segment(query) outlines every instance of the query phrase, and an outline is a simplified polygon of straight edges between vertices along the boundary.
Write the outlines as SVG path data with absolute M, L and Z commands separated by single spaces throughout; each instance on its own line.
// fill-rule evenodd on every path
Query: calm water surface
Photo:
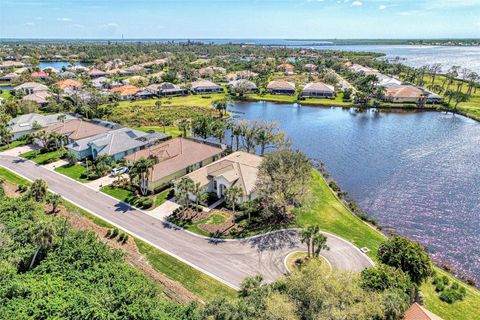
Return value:
M 39 68 L 43 70 L 43 69 L 51 67 L 55 68 L 56 70 L 61 71 L 63 67 L 67 67 L 66 68 L 71 66 L 71 63 L 67 61 L 57 61 L 53 62 L 40 62 L 39 64 Z M 76 63 L 76 65 L 83 65 L 80 63 Z
M 383 226 L 391 227 L 398 232 L 424 244 L 436 259 L 452 264 L 458 270 L 465 272 L 480 283 L 480 124 L 465 117 L 435 112 L 403 113 L 356 112 L 352 109 L 310 107 L 262 102 L 236 103 L 232 110 L 238 112 L 237 117 L 247 119 L 276 120 L 292 140 L 295 147 L 302 149 L 308 156 L 316 158 L 323 162 L 336 181 L 357 201 L 364 211 L 378 218 Z

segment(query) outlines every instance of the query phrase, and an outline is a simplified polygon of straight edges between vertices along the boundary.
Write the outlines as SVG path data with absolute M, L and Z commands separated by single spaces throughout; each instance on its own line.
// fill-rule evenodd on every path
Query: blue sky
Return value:
M 125 38 L 325 38 L 407 38 L 480 37 L 480 0 L 202 0 L 75 0 L 0 0 L 0 38 L 119 38 L 123 34 Z

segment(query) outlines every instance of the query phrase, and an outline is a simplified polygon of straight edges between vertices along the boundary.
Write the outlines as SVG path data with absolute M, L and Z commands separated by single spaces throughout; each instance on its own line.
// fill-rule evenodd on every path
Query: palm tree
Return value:
M 310 257 L 311 255 L 311 249 L 312 241 L 311 241 L 313 234 L 313 226 L 308 226 L 310 227 L 305 228 L 300 231 L 300 234 L 301 242 L 307 244 L 307 256 Z
M 158 163 L 158 158 L 151 156 L 147 158 L 142 158 L 134 163 L 132 167 L 130 168 L 129 173 L 131 180 L 132 181 L 139 179 L 139 187 L 143 196 L 147 195 L 148 191 L 148 185 L 151 171 L 154 165 Z
M 41 179 L 36 179 L 32 184 L 29 189 L 28 195 L 32 198 L 37 202 L 43 202 L 47 193 L 48 189 L 48 187 L 47 182 Z
M 325 235 L 319 232 L 313 236 L 312 241 L 312 252 L 313 256 L 318 258 L 320 254 L 321 250 L 329 250 L 329 247 L 326 245 L 327 239 Z
M 37 224 L 33 238 L 33 242 L 36 244 L 37 248 L 32 259 L 29 268 L 30 270 L 34 264 L 38 254 L 42 247 L 49 247 L 55 243 L 55 237 L 56 231 L 52 221 L 45 221 Z
M 322 249 L 323 250 L 329 250 L 329 247 L 326 245 L 327 239 L 321 232 L 319 226 L 315 225 L 313 226 L 309 226 L 303 229 L 300 233 L 301 242 L 307 244 L 308 256 L 318 257 Z
M 447 89 L 444 94 L 444 96 L 448 98 L 448 101 L 447 103 L 449 106 L 451 101 L 455 95 L 455 91 L 451 89 Z
M 232 207 L 232 210 L 235 215 L 236 203 L 243 197 L 243 193 L 242 189 L 236 186 L 235 186 L 228 188 L 224 193 L 224 198 L 227 204 Z
M 219 112 L 219 117 L 222 118 L 223 118 L 224 113 L 227 109 L 229 102 L 228 104 L 228 100 L 224 99 L 217 101 L 213 103 L 213 107 Z
M 200 203 L 203 203 L 206 199 L 206 193 L 199 182 L 194 184 L 192 180 L 192 183 L 188 182 L 187 192 L 189 188 L 190 190 L 195 199 L 195 206 L 196 212 L 200 211 L 198 210 Z
M 193 180 L 187 177 L 183 177 L 180 181 L 176 186 L 175 190 L 175 194 L 177 202 L 183 207 L 183 212 L 184 212 L 190 201 L 190 196 L 189 196 L 195 186 Z
M 182 131 L 182 135 L 184 138 L 187 137 L 187 131 L 190 130 L 191 124 L 190 126 L 190 121 L 187 119 L 181 119 L 178 123 L 177 125 L 178 129 Z
M 52 206 L 52 213 L 56 214 L 59 205 L 60 205 L 62 201 L 62 197 L 61 195 L 52 193 L 47 198 L 46 202 Z
M 455 101 L 454 110 L 456 112 L 458 104 L 460 103 L 469 101 L 470 98 L 469 95 L 461 92 L 458 92 L 454 94 L 453 99 Z

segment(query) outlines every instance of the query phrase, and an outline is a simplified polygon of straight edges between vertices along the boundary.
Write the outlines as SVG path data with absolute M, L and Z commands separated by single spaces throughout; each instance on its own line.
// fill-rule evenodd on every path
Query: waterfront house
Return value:
M 277 94 L 294 95 L 295 93 L 295 85 L 294 83 L 282 80 L 274 80 L 276 81 L 272 81 L 267 85 L 266 92 L 272 94 Z
M 48 91 L 48 87 L 45 85 L 35 82 L 27 82 L 13 88 L 14 91 L 21 91 L 26 95 L 33 94 L 31 93 L 43 91 Z
M 126 160 L 130 165 L 142 158 L 156 157 L 159 162 L 154 165 L 150 173 L 148 185 L 141 187 L 153 192 L 157 188 L 164 186 L 173 180 L 181 177 L 193 171 L 211 163 L 219 158 L 224 150 L 218 146 L 197 141 L 190 138 L 174 138 L 139 151 L 125 157 Z
M 77 159 L 91 158 L 94 160 L 101 155 L 106 155 L 111 156 L 114 161 L 118 161 L 122 159 L 126 156 L 158 142 L 168 139 L 171 136 L 161 133 L 147 133 L 129 128 L 125 127 L 98 134 L 93 136 L 75 141 L 67 146 L 67 149 L 74 154 Z
M 248 80 L 244 79 L 239 79 L 241 80 L 235 80 L 228 83 L 228 88 L 230 92 L 235 93 L 239 92 L 240 93 L 254 93 L 258 92 L 258 88 L 256 84 Z
M 250 80 L 255 78 L 258 77 L 258 73 L 253 72 L 249 70 L 242 70 L 244 71 L 239 71 L 236 75 L 236 80 L 245 79 L 250 79 Z
M 22 68 L 26 66 L 27 65 L 23 63 L 18 61 L 11 61 L 7 60 L 9 61 L 5 61 L 1 63 L 0 64 L 0 69 L 9 69 L 18 68 Z
M 16 79 L 20 77 L 21 76 L 17 73 L 13 72 L 9 73 L 8 73 L 0 77 L 0 81 L 9 82 Z
M 388 102 L 397 103 L 419 103 L 423 99 L 425 99 L 428 95 L 422 90 L 414 86 L 410 85 L 397 85 L 395 86 L 391 86 L 386 88 L 384 100 Z
M 156 95 L 159 96 L 178 96 L 187 95 L 188 93 L 188 89 L 179 86 L 171 83 L 166 82 L 164 83 L 158 84 L 154 84 L 147 87 L 146 86 L 146 90 L 150 91 Z
M 47 115 L 43 115 L 35 113 L 30 113 L 14 117 L 9 123 L 10 128 L 13 135 L 13 140 L 17 140 L 28 134 L 30 134 L 39 129 L 44 128 L 50 125 L 61 122 L 61 116 L 65 116 L 65 120 L 71 120 L 76 118 L 62 113 Z
M 302 97 L 317 98 L 333 98 L 335 95 L 335 90 L 333 86 L 320 82 L 315 82 L 313 83 L 308 83 L 303 89 L 301 95 Z
M 191 85 L 191 89 L 194 94 L 211 93 L 222 93 L 224 92 L 223 88 L 216 84 L 208 80 L 200 80 L 198 81 L 193 81 Z
M 222 198 L 226 190 L 234 186 L 239 187 L 242 191 L 243 195 L 237 202 L 242 203 L 248 200 L 252 200 L 256 198 L 255 188 L 257 179 L 258 170 L 263 158 L 254 154 L 238 151 L 188 174 L 186 176 L 194 181 L 194 183 L 199 183 L 205 192 L 215 192 L 218 198 Z M 194 199 L 193 195 L 189 196 Z
M 312 73 L 316 71 L 317 70 L 317 66 L 313 64 L 305 64 L 304 68 L 309 72 Z

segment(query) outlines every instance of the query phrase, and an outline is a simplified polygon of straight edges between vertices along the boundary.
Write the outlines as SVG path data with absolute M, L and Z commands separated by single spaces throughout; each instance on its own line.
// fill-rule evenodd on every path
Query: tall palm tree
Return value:
M 139 180 L 139 187 L 143 196 L 147 195 L 148 191 L 148 185 L 151 171 L 154 165 L 158 163 L 158 157 L 151 157 L 146 158 L 142 158 L 134 163 L 132 167 L 130 168 L 129 172 L 131 181 Z
M 47 197 L 46 202 L 52 206 L 52 212 L 54 215 L 57 211 L 58 207 L 61 203 L 62 199 L 62 196 L 58 194 L 52 193 Z
M 42 247 L 49 247 L 55 243 L 55 238 L 56 230 L 52 222 L 53 221 L 46 221 L 40 223 L 36 226 L 34 235 L 32 240 L 36 244 L 37 248 L 32 259 L 29 268 L 30 270 L 34 264 L 38 254 Z
M 190 198 L 189 196 L 195 186 L 193 180 L 187 177 L 183 177 L 177 185 L 176 184 L 175 193 L 176 199 L 179 204 L 182 205 L 183 209 L 182 211 L 184 212 L 186 208 L 189 204 L 190 202 Z
M 313 230 L 312 226 L 308 226 L 310 227 L 305 228 L 300 231 L 300 238 L 302 243 L 306 243 L 307 245 L 307 254 L 309 258 L 311 255 L 311 249 L 312 241 L 311 241 L 313 234 Z

